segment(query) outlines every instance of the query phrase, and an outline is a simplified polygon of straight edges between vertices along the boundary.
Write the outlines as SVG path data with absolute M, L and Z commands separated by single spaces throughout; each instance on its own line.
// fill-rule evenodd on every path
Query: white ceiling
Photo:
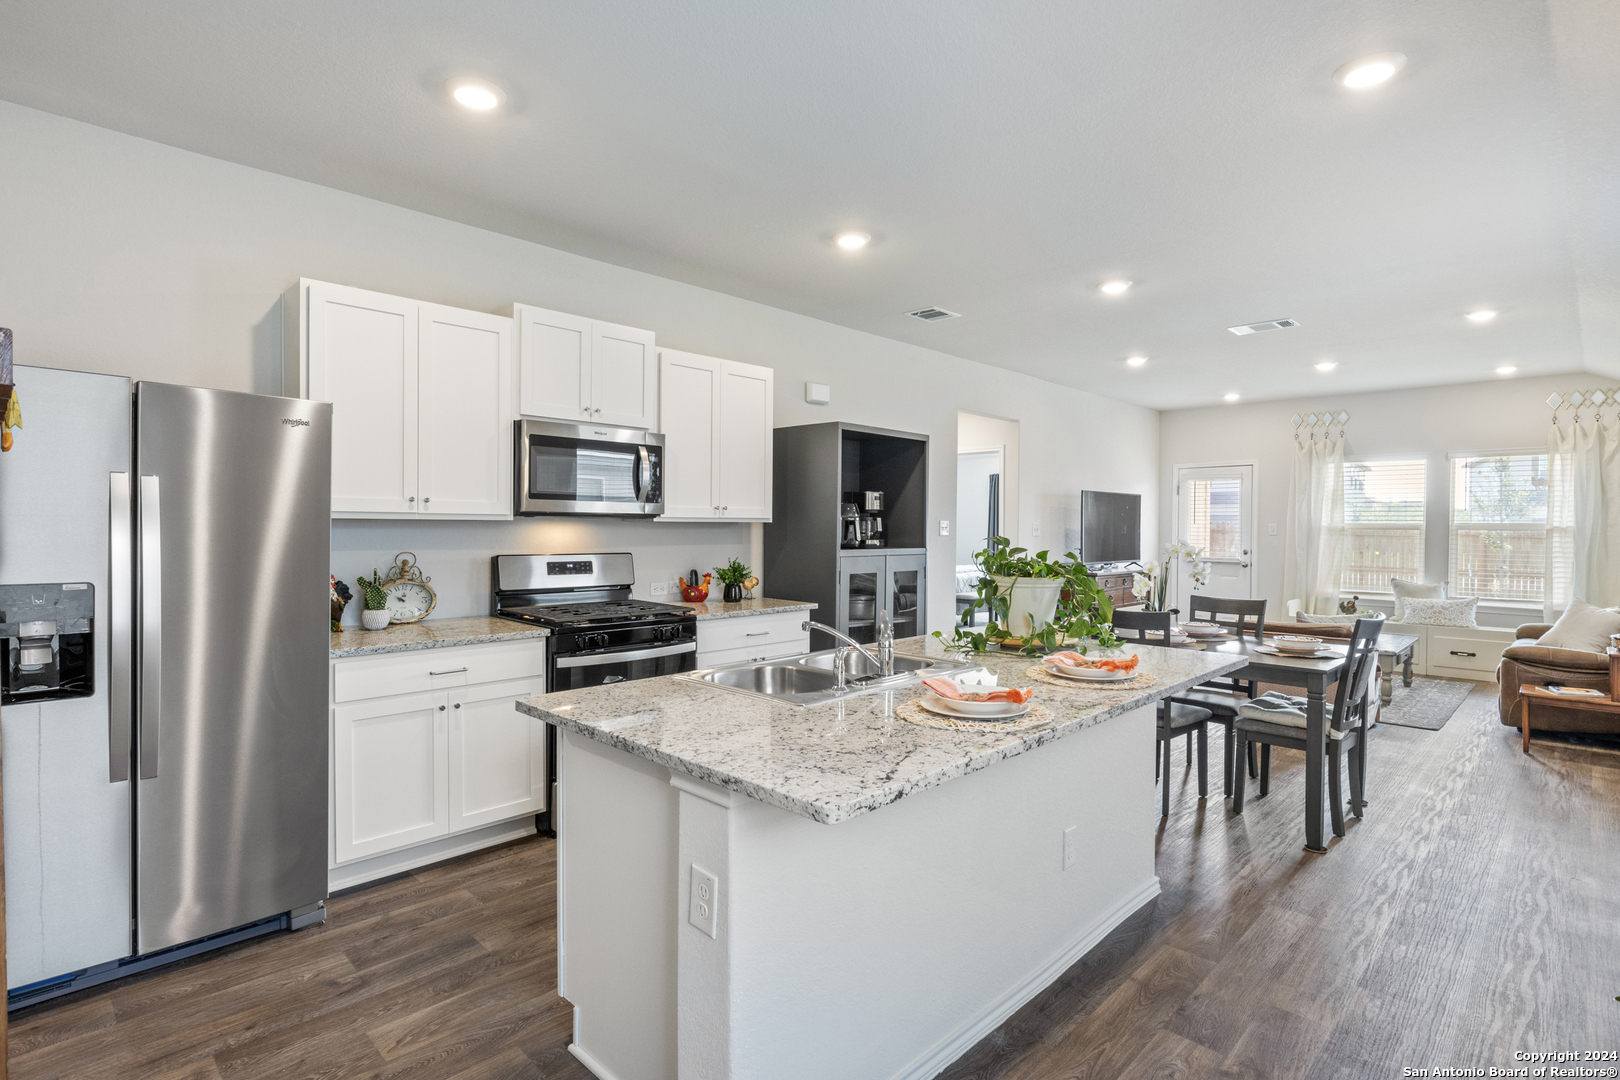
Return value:
M 1208 404 L 1235 390 L 1247 399 L 1474 381 L 1511 362 L 1524 374 L 1587 370 L 1620 376 L 1620 5 L 1610 0 L 1467 0 L 1052 2 L 629 0 L 625 2 L 278 0 L 274 3 L 12 0 L 0 7 L 0 98 L 177 146 L 344 189 L 1161 409 Z M 1406 70 L 1382 88 L 1355 93 L 1330 81 L 1345 60 L 1384 49 L 1408 53 Z M 474 117 L 447 101 L 444 80 L 469 73 L 497 81 L 511 98 L 499 115 Z M 1300 328 L 1237 338 L 1225 326 L 1286 316 Z M 846 226 L 874 233 L 870 249 L 850 256 L 829 243 Z M 1112 275 L 1137 282 L 1123 299 L 1102 298 L 1094 285 Z M 964 315 L 928 325 L 902 313 L 933 304 Z M 1480 305 L 1502 312 L 1483 328 L 1461 318 Z M 1122 363 L 1138 350 L 1152 358 L 1140 371 Z M 1340 362 L 1329 376 L 1312 369 L 1324 357 Z

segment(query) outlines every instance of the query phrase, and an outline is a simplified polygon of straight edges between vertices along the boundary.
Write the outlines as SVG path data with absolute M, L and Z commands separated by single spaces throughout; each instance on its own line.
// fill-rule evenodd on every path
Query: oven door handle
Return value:
M 691 641 L 672 645 L 578 656 L 564 656 L 556 658 L 555 665 L 559 668 L 572 668 L 602 666 L 635 660 L 655 658 L 697 651 L 696 641 Z
M 649 501 L 651 471 L 650 466 L 650 454 L 646 446 L 638 446 L 636 450 L 636 460 L 634 480 L 635 496 L 638 503 L 645 503 Z

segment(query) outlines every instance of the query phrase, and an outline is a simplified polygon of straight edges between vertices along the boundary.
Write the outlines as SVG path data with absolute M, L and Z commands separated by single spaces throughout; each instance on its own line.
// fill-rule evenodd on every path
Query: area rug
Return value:
M 1398 677 L 1395 681 L 1391 703 L 1383 707 L 1380 717 L 1380 723 L 1430 730 L 1440 730 L 1475 688 L 1474 682 L 1414 677 L 1411 687 L 1403 687 Z

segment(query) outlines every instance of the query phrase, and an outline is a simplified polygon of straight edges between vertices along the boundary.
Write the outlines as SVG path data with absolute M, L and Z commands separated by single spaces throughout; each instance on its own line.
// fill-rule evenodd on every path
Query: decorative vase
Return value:
M 1010 634 L 1025 638 L 1053 621 L 1063 584 L 1061 580 L 1041 578 L 1008 578 L 997 576 L 993 579 L 1008 597 L 1007 629 Z
M 741 601 L 743 597 L 743 589 L 741 583 L 734 583 L 730 584 L 725 584 L 723 592 L 723 601 L 729 603 L 736 603 Z
M 391 614 L 387 609 L 368 609 L 361 612 L 361 624 L 367 630 L 380 630 L 385 628 L 390 624 Z

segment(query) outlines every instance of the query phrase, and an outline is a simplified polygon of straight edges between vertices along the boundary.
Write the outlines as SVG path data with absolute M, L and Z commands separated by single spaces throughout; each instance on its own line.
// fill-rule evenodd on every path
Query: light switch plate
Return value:
M 712 938 L 717 938 L 718 879 L 714 874 L 693 863 L 690 867 L 691 885 L 689 903 L 689 922 Z
M 1267 535 L 1274 536 L 1278 535 L 1278 526 L 1274 522 L 1267 525 Z
M 1032 536 L 1039 539 L 1040 533 L 1040 525 L 1036 523 L 1032 525 Z
M 942 536 L 950 536 L 950 522 L 947 520 L 941 520 L 939 523 L 939 534 Z
M 1064 830 L 1062 837 L 1063 844 L 1062 851 L 1062 869 L 1066 871 L 1072 867 L 1078 860 L 1078 826 L 1072 826 Z

